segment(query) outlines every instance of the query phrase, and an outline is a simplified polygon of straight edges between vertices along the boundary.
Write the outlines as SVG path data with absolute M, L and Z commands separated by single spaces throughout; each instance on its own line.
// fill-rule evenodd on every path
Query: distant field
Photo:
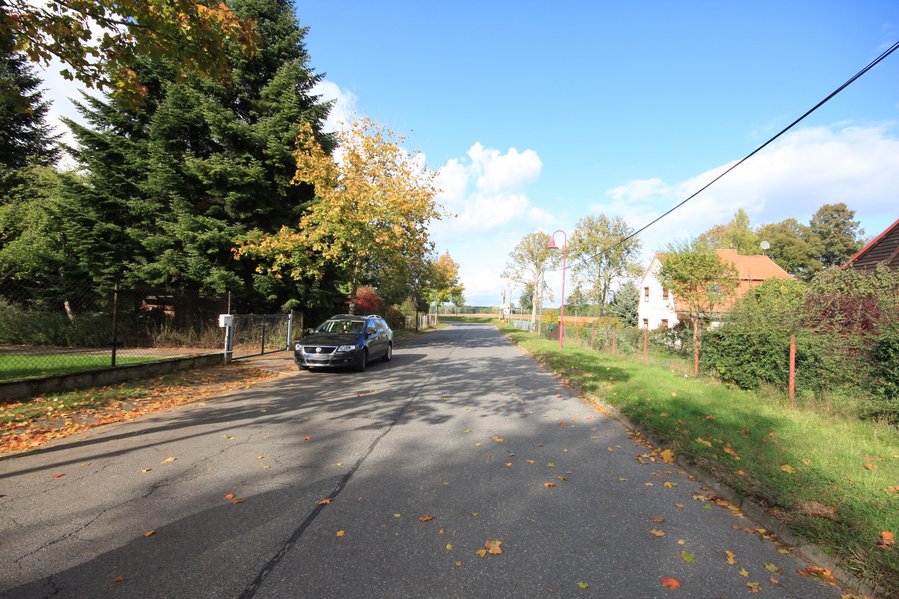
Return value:
M 446 322 L 458 322 L 481 323 L 489 323 L 498 318 L 498 314 L 468 314 L 464 315 L 439 315 L 439 321 Z
M 26 378 L 71 373 L 110 366 L 110 355 L 58 354 L 42 354 L 0 353 L 0 382 Z M 159 357 L 129 357 L 119 356 L 116 361 L 118 365 L 148 362 L 159 360 Z

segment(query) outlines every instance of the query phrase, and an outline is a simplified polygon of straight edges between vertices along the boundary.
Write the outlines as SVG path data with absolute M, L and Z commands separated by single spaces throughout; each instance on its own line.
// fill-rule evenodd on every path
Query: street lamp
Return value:
M 559 345 L 560 351 L 563 347 L 564 329 L 564 313 L 565 291 L 565 284 L 567 260 L 567 234 L 562 230 L 558 230 L 553 233 L 548 249 L 558 249 L 555 240 L 556 233 L 563 233 L 563 247 L 562 245 L 563 255 L 562 284 L 562 293 L 560 309 L 559 340 Z

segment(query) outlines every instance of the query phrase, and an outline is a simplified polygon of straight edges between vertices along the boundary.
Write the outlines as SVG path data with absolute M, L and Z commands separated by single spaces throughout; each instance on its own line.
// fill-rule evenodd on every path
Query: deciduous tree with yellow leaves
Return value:
M 283 228 L 274 235 L 256 234 L 241 242 L 236 250 L 237 255 L 252 255 L 267 262 L 263 269 L 276 273 L 288 273 L 296 280 L 320 281 L 328 270 L 339 270 L 352 314 L 357 289 L 374 277 L 375 273 L 397 263 L 421 261 L 434 249 L 427 232 L 430 221 L 441 217 L 441 211 L 435 199 L 434 173 L 428 170 L 420 155 L 407 153 L 401 146 L 403 140 L 370 119 L 359 119 L 348 130 L 337 133 L 338 149 L 333 157 L 327 154 L 316 139 L 310 127 L 303 127 L 297 139 L 297 170 L 294 183 L 314 185 L 315 199 L 298 224 L 298 229 Z

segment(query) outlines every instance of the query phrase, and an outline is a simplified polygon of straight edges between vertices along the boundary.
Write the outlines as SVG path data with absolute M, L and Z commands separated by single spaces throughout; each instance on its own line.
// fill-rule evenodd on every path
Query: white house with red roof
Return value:
M 653 258 L 641 279 L 639 287 L 640 295 L 638 309 L 638 327 L 652 329 L 663 328 L 672 328 L 683 320 L 687 320 L 687 307 L 678 302 L 673 293 L 663 287 L 657 276 L 665 258 L 665 254 L 657 253 Z M 754 287 L 769 279 L 791 279 L 790 275 L 768 257 L 763 255 L 739 255 L 735 249 L 719 249 L 714 251 L 720 260 L 730 263 L 738 274 L 739 280 L 733 295 L 720 305 L 714 307 L 713 312 L 717 314 L 727 313 L 732 307 L 735 301 Z

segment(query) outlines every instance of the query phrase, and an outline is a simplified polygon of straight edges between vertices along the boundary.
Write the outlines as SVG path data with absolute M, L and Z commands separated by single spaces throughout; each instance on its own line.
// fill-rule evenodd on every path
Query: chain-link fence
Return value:
M 217 315 L 228 311 L 227 297 L 211 297 L 147 287 L 101 289 L 87 288 L 50 288 L 20 283 L 5 283 L 0 294 L 0 381 L 63 373 L 216 352 L 222 349 L 223 334 L 217 325 Z
M 233 315 L 231 330 L 231 341 L 230 345 L 231 359 L 236 359 L 284 350 L 290 347 L 291 337 L 302 331 L 302 322 L 296 319 L 293 314 L 268 314 L 264 315 L 248 314 Z

